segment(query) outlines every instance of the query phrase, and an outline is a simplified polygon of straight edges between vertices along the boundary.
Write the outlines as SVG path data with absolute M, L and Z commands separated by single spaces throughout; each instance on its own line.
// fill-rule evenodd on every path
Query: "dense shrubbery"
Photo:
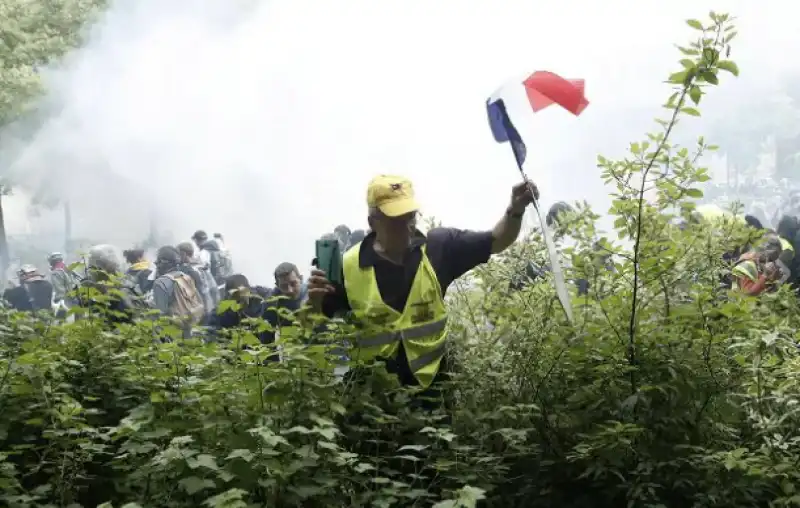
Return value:
M 590 294 L 574 300 L 576 324 L 567 323 L 547 280 L 511 292 L 509 282 L 529 258 L 545 263 L 545 250 L 534 236 L 473 273 L 460 290 L 451 292 L 452 350 L 456 372 L 448 388 L 455 403 L 447 411 L 421 412 L 380 368 L 346 384 L 323 376 L 300 353 L 284 364 L 263 364 L 267 353 L 248 330 L 241 330 L 229 342 L 159 341 L 166 331 L 149 322 L 122 326 L 110 333 L 97 319 L 85 319 L 69 325 L 52 325 L 18 314 L 4 314 L 0 326 L 0 500 L 7 506 L 283 506 L 468 506 L 663 507 L 785 506 L 799 504 L 798 360 L 795 347 L 799 316 L 797 299 L 787 288 L 756 301 L 732 294 L 719 283 L 727 268 L 721 255 L 747 242 L 750 233 L 734 221 L 678 228 L 675 221 L 690 214 L 696 185 L 708 177 L 695 163 L 708 146 L 701 140 L 693 151 L 670 145 L 667 138 L 678 116 L 695 113 L 685 101 L 700 102 L 702 87 L 716 83 L 719 69 L 736 73 L 735 65 L 719 58 L 727 52 L 727 18 L 714 15 L 695 46 L 684 48 L 683 70 L 669 78 L 678 90 L 665 107 L 675 113 L 660 132 L 632 145 L 629 160 L 599 162 L 604 178 L 616 187 L 613 212 L 622 247 L 597 233 L 593 213 L 585 208 L 559 225 L 575 239 L 565 251 L 574 274 L 591 282 Z M 609 270 L 599 258 L 613 252 L 614 270 Z M 649 189 L 655 197 L 646 203 L 641 198 Z

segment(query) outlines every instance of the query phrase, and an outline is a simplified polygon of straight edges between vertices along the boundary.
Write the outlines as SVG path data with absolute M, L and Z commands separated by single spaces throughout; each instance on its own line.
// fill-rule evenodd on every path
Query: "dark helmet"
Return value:
M 762 222 L 755 216 L 749 214 L 744 217 L 746 223 L 751 227 L 757 229 L 764 229 Z
M 796 233 L 800 227 L 800 222 L 797 217 L 790 215 L 783 215 L 779 221 L 776 230 L 777 234 L 782 237 L 786 239 L 794 238 Z
M 164 246 L 158 249 L 155 263 L 157 266 L 166 267 L 177 266 L 181 261 L 180 253 L 176 247 L 170 246 Z
M 551 206 L 547 214 L 546 219 L 546 223 L 549 227 L 553 227 L 560 215 L 566 212 L 575 212 L 574 208 L 565 202 L 561 201 Z
M 195 241 L 199 243 L 205 242 L 208 238 L 208 237 L 207 233 L 203 230 L 197 230 L 192 236 L 191 238 Z

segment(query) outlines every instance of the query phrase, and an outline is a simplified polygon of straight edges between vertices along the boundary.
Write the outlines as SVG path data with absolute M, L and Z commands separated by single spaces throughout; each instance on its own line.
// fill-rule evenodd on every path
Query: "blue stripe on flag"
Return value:
M 489 99 L 487 102 L 487 111 L 490 127 L 495 140 L 500 143 L 509 142 L 520 170 L 525 162 L 527 152 L 526 147 L 519 133 L 513 124 L 509 116 L 503 99 Z

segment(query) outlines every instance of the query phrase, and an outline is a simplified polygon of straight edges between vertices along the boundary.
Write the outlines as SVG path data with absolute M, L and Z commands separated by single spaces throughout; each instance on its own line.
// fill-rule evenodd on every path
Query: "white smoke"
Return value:
M 44 74 L 52 117 L 20 153 L 11 171 L 26 186 L 69 197 L 74 212 L 74 235 L 127 247 L 147 237 L 151 213 L 158 214 L 161 232 L 171 232 L 175 241 L 187 240 L 195 229 L 224 233 L 237 268 L 259 283 L 269 283 L 274 265 L 289 260 L 305 268 L 313 255 L 313 240 L 342 222 L 354 229 L 365 227 L 365 184 L 372 175 L 387 171 L 411 176 L 427 212 L 449 225 L 475 229 L 490 228 L 503 213 L 511 186 L 519 180 L 508 147 L 494 145 L 486 123 L 483 101 L 508 77 L 542 68 L 586 80 L 590 106 L 579 120 L 554 107 L 519 125 L 529 144 L 530 174 L 541 186 L 545 203 L 583 198 L 602 206 L 607 200 L 594 162 L 597 152 L 617 154 L 648 128 L 666 92 L 662 82 L 679 57 L 672 44 L 691 35 L 683 19 L 704 16 L 714 1 L 659 3 L 618 0 L 601 4 L 584 0 L 551 6 L 525 0 L 506 1 L 338 0 L 235 1 L 231 0 L 117 1 L 94 30 L 87 46 Z M 775 28 L 791 23 L 791 3 L 773 13 L 739 0 L 720 5 L 743 19 L 739 56 L 761 70 L 741 64 L 744 75 L 754 77 L 788 67 L 772 48 L 778 43 L 786 55 L 792 31 Z M 60 239 L 63 222 L 57 210 L 36 226 Z

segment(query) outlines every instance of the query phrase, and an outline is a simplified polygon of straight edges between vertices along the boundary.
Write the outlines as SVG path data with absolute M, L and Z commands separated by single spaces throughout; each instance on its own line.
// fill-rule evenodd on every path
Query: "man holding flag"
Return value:
M 372 231 L 363 241 L 346 252 L 343 258 L 342 286 L 334 286 L 321 270 L 313 270 L 308 282 L 308 296 L 315 308 L 330 317 L 347 311 L 361 326 L 358 334 L 350 338 L 354 348 L 350 356 L 355 362 L 383 360 L 388 371 L 395 374 L 403 385 L 419 386 L 431 396 L 436 392 L 429 389 L 447 374 L 447 311 L 443 298 L 449 285 L 457 278 L 511 245 L 518 238 L 525 209 L 533 203 L 538 213 L 538 190 L 522 171 L 527 153 L 525 144 L 513 123 L 503 96 L 515 86 L 520 93 L 524 92 L 529 114 L 556 104 L 577 116 L 588 106 L 583 80 L 568 80 L 548 71 L 537 71 L 522 81 L 500 88 L 486 103 L 488 121 L 496 142 L 510 144 L 523 182 L 513 187 L 509 204 L 493 231 L 477 232 L 448 228 L 434 228 L 425 237 L 416 227 L 418 205 L 411 182 L 403 177 L 388 175 L 376 176 L 369 184 L 367 191 L 368 221 Z M 568 319 L 572 321 L 571 308 L 561 269 L 549 231 L 539 213 L 558 295 Z
M 495 227 L 489 231 L 478 232 L 451 228 L 432 228 L 425 237 L 415 226 L 419 208 L 412 184 L 407 178 L 391 175 L 381 175 L 372 179 L 367 188 L 368 221 L 371 231 L 363 240 L 345 253 L 343 260 L 342 286 L 333 286 L 321 270 L 312 270 L 308 283 L 308 295 L 315 307 L 329 317 L 350 311 L 361 327 L 361 333 L 352 338 L 353 349 L 351 356 L 356 362 L 383 361 L 388 371 L 396 375 L 401 384 L 429 388 L 445 377 L 447 372 L 447 312 L 444 302 L 445 292 L 452 282 L 478 265 L 487 262 L 491 254 L 503 251 L 513 243 L 519 234 L 525 209 L 539 196 L 536 187 L 527 181 L 512 187 L 509 204 Z

